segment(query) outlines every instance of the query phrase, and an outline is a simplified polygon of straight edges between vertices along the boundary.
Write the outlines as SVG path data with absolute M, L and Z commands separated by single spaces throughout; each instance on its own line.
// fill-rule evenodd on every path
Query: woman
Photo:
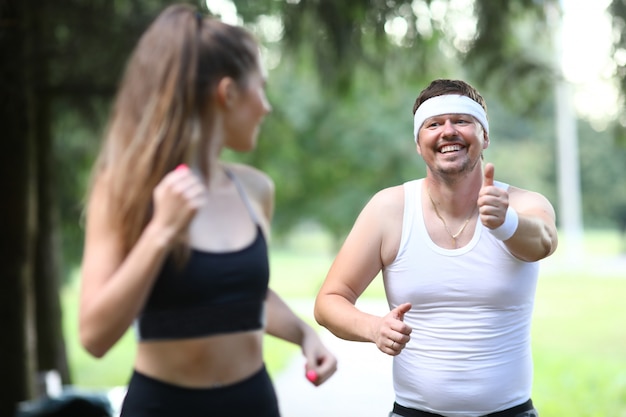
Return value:
M 219 157 L 224 146 L 241 152 L 254 149 L 259 126 L 271 108 L 265 95 L 265 77 L 260 62 L 257 42 L 243 29 L 201 16 L 189 5 L 174 5 L 166 8 L 142 36 L 130 59 L 117 96 L 101 152 L 95 165 L 88 201 L 80 306 L 80 341 L 91 354 L 100 358 L 118 341 L 132 323 L 136 329 L 138 344 L 133 372 L 122 408 L 123 417 L 164 416 L 279 416 L 276 395 L 264 365 L 262 345 L 264 332 L 300 345 L 306 360 L 306 372 L 314 384 L 320 385 L 336 371 L 336 359 L 323 345 L 315 331 L 298 318 L 274 292 L 268 289 L 269 269 L 266 243 L 273 209 L 273 183 L 265 174 L 247 165 L 223 163 Z

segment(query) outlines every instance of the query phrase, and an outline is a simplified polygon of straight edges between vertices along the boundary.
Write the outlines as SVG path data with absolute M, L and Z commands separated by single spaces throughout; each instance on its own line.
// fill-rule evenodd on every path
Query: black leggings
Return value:
M 134 371 L 130 380 L 127 393 L 122 406 L 121 417 L 176 417 L 180 416 L 191 417 L 280 417 L 277 399 L 273 385 L 265 367 L 258 372 L 245 380 L 224 387 L 201 389 L 181 387 L 157 380 Z

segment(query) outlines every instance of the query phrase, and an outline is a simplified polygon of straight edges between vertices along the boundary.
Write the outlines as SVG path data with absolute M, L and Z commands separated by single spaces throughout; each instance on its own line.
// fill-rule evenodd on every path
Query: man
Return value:
M 476 417 L 480 416 L 529 417 L 538 415 L 530 398 L 532 383 L 532 362 L 530 342 L 531 319 L 538 273 L 538 261 L 552 254 L 558 245 L 554 209 L 548 200 L 540 194 L 494 181 L 494 166 L 488 162 L 483 168 L 483 151 L 489 147 L 489 127 L 484 99 L 473 87 L 460 80 L 435 80 L 418 95 L 414 108 L 414 134 L 417 150 L 427 166 L 426 177 L 380 191 L 364 207 L 331 267 L 316 300 L 315 319 L 341 339 L 375 343 L 382 352 L 394 356 L 393 376 L 396 399 L 390 417 L 415 416 Z M 381 270 L 390 311 L 385 317 L 377 317 L 354 307 L 357 299 Z

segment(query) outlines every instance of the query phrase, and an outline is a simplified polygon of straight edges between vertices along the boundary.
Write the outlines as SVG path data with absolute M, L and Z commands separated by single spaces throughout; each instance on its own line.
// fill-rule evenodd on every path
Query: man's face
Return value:
M 483 150 L 487 148 L 489 144 L 488 136 L 479 122 L 472 116 L 465 114 L 443 114 L 436 116 L 430 117 L 425 120 L 418 133 L 417 150 L 433 173 L 441 175 L 453 175 L 471 172 L 480 161 Z

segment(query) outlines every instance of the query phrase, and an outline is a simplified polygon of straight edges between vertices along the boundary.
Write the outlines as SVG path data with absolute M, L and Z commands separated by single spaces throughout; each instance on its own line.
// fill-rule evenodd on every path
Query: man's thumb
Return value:
M 484 171 L 484 181 L 483 186 L 492 186 L 494 183 L 494 179 L 495 169 L 493 164 L 488 162 L 485 166 Z
M 393 311 L 393 316 L 399 320 L 403 321 L 404 317 L 404 314 L 410 310 L 411 308 L 411 304 L 409 303 L 403 303 L 395 308 Z

